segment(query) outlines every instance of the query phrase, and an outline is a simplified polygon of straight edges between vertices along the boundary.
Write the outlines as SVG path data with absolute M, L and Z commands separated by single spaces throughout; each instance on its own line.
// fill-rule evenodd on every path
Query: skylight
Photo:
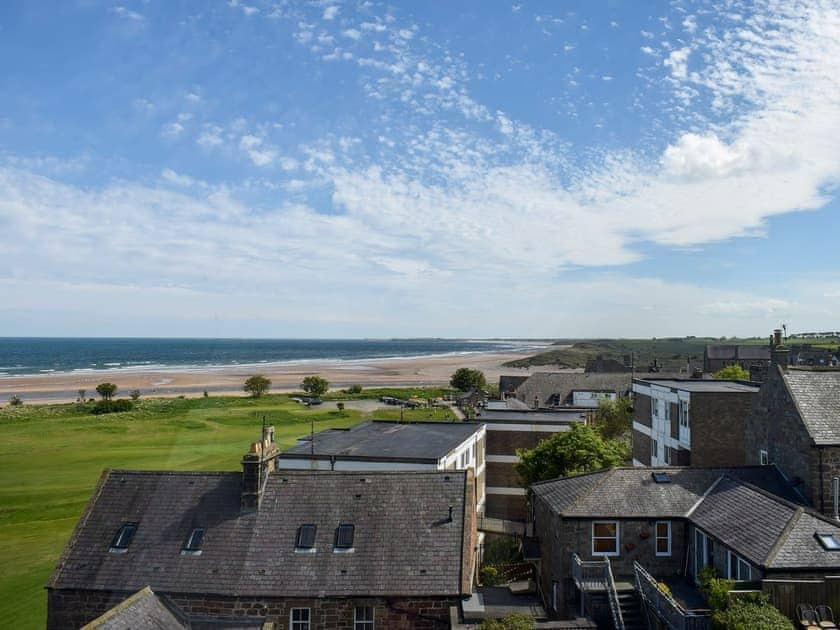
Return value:
M 354 535 L 354 525 L 350 524 L 340 524 L 336 531 L 335 544 L 335 551 L 349 551 L 353 549 Z
M 129 546 L 135 532 L 138 526 L 137 522 L 125 522 L 120 528 L 114 537 L 111 544 L 109 551 L 113 553 L 125 553 Z
M 827 550 L 832 551 L 836 551 L 840 550 L 840 540 L 836 535 L 830 534 L 825 534 L 815 533 L 815 536 L 823 547 Z
M 297 533 L 295 547 L 295 551 L 306 552 L 314 552 L 315 537 L 317 529 L 315 525 L 311 524 L 306 524 L 299 527 Z
M 662 483 L 670 483 L 671 479 L 668 473 L 662 472 L 658 472 L 654 471 L 656 472 L 652 472 L 652 477 L 655 482 L 659 484 Z
M 181 551 L 182 555 L 200 555 L 203 538 L 205 532 L 204 528 L 194 528 L 190 533 Z

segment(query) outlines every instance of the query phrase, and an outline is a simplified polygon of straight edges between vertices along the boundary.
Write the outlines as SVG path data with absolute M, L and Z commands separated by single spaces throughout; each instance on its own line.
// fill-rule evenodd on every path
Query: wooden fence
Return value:
M 788 617 L 796 620 L 796 605 L 806 603 L 813 605 L 824 604 L 829 606 L 835 611 L 835 615 L 840 614 L 840 576 L 826 576 L 825 578 L 796 580 L 792 579 L 768 579 L 762 580 L 762 591 L 768 595 L 772 604 Z

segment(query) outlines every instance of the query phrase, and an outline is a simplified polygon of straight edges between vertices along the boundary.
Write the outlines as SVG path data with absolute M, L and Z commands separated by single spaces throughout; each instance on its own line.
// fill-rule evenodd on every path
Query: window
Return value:
M 619 556 L 619 525 L 617 521 L 595 521 L 592 525 L 592 555 L 615 556 Z
M 837 536 L 830 534 L 824 534 L 816 533 L 815 536 L 823 547 L 827 550 L 832 551 L 836 551 L 840 550 L 840 540 Z
M 669 402 L 664 400 L 660 401 L 663 407 L 663 411 L 660 415 L 663 419 L 665 423 L 670 422 L 670 410 L 671 406 Z
M 205 532 L 204 528 L 194 528 L 188 536 L 181 551 L 181 555 L 200 555 L 203 538 Z
M 689 427 L 689 401 L 685 400 L 679 400 L 679 423 L 681 427 L 688 429 Z
M 356 606 L 354 612 L 354 630 L 374 630 L 374 608 L 371 606 Z
M 336 530 L 335 543 L 335 547 L 334 551 L 339 552 L 347 552 L 352 551 L 354 539 L 354 525 L 350 524 L 340 524 Z
M 125 522 L 120 528 L 112 540 L 109 551 L 113 553 L 126 553 L 130 543 L 137 529 L 138 525 L 136 522 Z
M 290 614 L 290 630 L 310 630 L 310 608 L 292 608 Z
M 659 443 L 655 438 L 651 438 L 651 459 L 657 458 L 658 460 L 659 454 Z
M 655 556 L 671 556 L 671 521 L 658 521 L 655 525 L 655 541 L 656 547 Z
M 295 544 L 295 552 L 315 552 L 315 544 L 316 526 L 312 524 L 306 524 L 298 527 Z
M 727 578 L 740 581 L 747 581 L 751 580 L 751 567 L 749 563 L 736 554 L 735 554 L 728 550 L 728 569 Z
M 769 458 L 768 451 L 766 450 L 760 450 L 759 455 L 760 465 L 764 466 L 769 465 Z
M 655 483 L 660 484 L 671 483 L 671 478 L 667 472 L 653 471 L 651 475 Z

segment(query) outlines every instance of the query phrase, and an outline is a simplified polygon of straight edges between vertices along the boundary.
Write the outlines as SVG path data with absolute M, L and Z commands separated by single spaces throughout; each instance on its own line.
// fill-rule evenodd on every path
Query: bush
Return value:
M 701 590 L 705 596 L 708 604 L 712 611 L 721 611 L 727 608 L 729 604 L 729 595 L 734 583 L 733 581 L 721 578 L 713 577 L 701 583 Z
M 733 603 L 728 609 L 715 612 L 713 616 L 713 626 L 722 630 L 794 630 L 793 624 L 778 610 L 767 602 L 745 600 Z
M 347 389 L 347 393 L 353 395 L 357 395 L 362 393 L 363 389 L 361 385 L 352 385 Z
M 129 411 L 133 409 L 133 405 L 131 401 L 127 399 L 119 399 L 117 400 L 103 400 L 97 401 L 91 411 L 92 414 L 97 415 Z
M 483 586 L 493 586 L 499 584 L 501 581 L 501 577 L 497 568 L 491 565 L 483 565 L 479 572 L 479 580 Z
M 8 402 L 10 406 L 19 406 L 23 404 L 23 400 L 17 395 L 12 395 L 11 397 L 10 395 Z
M 133 401 L 137 401 L 140 397 L 141 393 L 139 389 L 135 389 L 130 392 L 130 397 Z
M 523 614 L 512 614 L 500 620 L 485 620 L 479 625 L 477 630 L 531 630 L 535 628 L 535 621 L 533 618 Z

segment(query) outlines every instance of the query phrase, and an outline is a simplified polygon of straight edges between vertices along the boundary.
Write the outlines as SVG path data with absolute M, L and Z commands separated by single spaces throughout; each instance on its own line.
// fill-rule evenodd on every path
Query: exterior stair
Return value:
M 617 594 L 623 620 L 625 626 L 625 630 L 648 630 L 643 617 L 643 613 L 640 600 L 634 590 L 619 590 Z

